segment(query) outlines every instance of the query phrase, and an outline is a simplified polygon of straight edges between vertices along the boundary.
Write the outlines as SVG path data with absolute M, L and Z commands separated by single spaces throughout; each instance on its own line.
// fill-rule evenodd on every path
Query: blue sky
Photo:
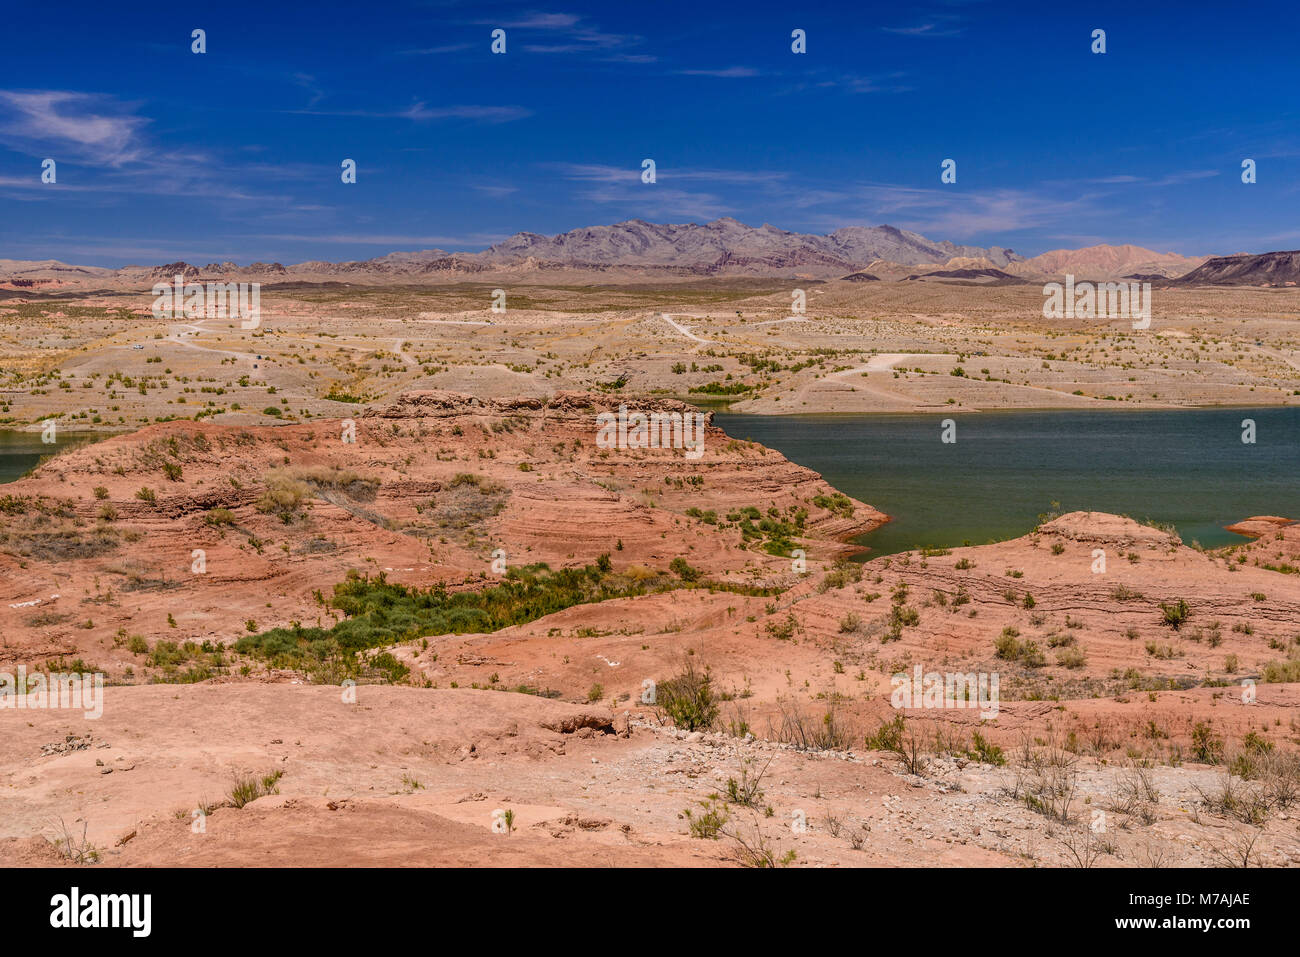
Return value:
M 404 249 L 478 250 L 519 230 L 546 233 L 627 219 L 698 223 L 722 216 L 809 233 L 884 222 L 956 242 L 1009 246 L 1029 256 L 1052 248 L 1126 242 L 1189 254 L 1300 248 L 1300 11 L 1292 4 L 1131 3 L 1050 5 L 982 2 L 856 3 L 530 3 L 392 2 L 295 5 L 227 3 L 11 4 L 6 11 L 6 54 L 0 62 L 0 257 L 100 264 L 366 258 Z M 490 53 L 491 30 L 506 29 L 507 54 Z M 339 181 L 344 157 L 359 164 L 355 186 Z M 1094 27 L 1108 32 L 1105 55 L 1089 52 Z M 41 160 L 57 161 L 57 184 L 41 184 Z M 1257 160 L 1258 183 L 1241 183 L 1242 159 Z M 194 28 L 207 30 L 207 53 L 189 52 Z M 940 163 L 957 160 L 957 183 L 940 183 Z M 807 31 L 807 54 L 790 52 L 795 27 Z M 657 162 L 656 184 L 639 180 L 644 157 Z

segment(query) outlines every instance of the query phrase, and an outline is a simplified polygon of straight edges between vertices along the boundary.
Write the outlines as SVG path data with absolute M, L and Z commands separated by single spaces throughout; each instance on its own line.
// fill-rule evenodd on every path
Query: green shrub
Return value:
M 1224 756 L 1224 744 L 1223 739 L 1214 734 L 1213 729 L 1206 722 L 1198 721 L 1193 727 L 1191 736 L 1193 753 L 1197 760 L 1206 764 L 1217 764 L 1222 763 Z
M 1300 682 L 1300 659 L 1292 659 L 1281 661 L 1269 662 L 1261 669 L 1261 681 L 1268 683 L 1291 683 Z
M 700 803 L 703 810 L 699 812 L 693 812 L 689 809 L 684 810 L 684 815 L 687 819 L 690 833 L 692 838 L 717 840 L 722 828 L 728 822 L 729 814 L 725 806 L 711 798 Z
M 860 582 L 862 577 L 863 571 L 862 565 L 846 561 L 839 561 L 828 571 L 819 585 L 818 590 L 821 594 L 832 589 L 840 589 L 849 584 Z
M 903 605 L 896 605 L 891 608 L 889 623 L 892 628 L 900 629 L 905 626 L 916 626 L 919 622 L 919 611 L 911 606 Z
M 779 640 L 788 640 L 792 638 L 798 627 L 798 620 L 791 612 L 784 619 L 769 621 L 765 627 L 766 632 Z
M 1008 626 L 995 641 L 995 653 L 998 658 L 1010 661 L 1016 660 L 1019 656 L 1021 644 L 1017 639 L 1019 631 Z
M 1178 631 L 1190 616 L 1190 609 L 1185 600 L 1180 598 L 1177 602 L 1172 604 L 1160 603 L 1162 614 L 1163 623 Z
M 973 730 L 972 735 L 972 741 L 969 756 L 976 761 L 997 766 L 1004 766 L 1007 762 L 1004 752 L 999 746 L 992 744 L 985 739 L 978 730 Z
M 229 509 L 223 508 L 216 508 L 209 511 L 205 516 L 205 523 L 212 526 L 229 526 L 234 524 L 234 515 Z
M 656 686 L 656 702 L 673 722 L 676 727 L 688 730 L 709 729 L 716 722 L 719 712 L 711 684 L 711 678 L 707 671 L 699 672 L 693 662 L 688 658 L 682 673 Z
M 690 582 L 697 581 L 701 575 L 701 571 L 693 567 L 682 557 L 677 557 L 672 560 L 669 567 L 671 571 L 680 577 L 683 581 Z
M 1017 661 L 1026 667 L 1041 667 L 1046 664 L 1045 656 L 1035 642 L 1031 641 L 1020 642 L 1017 638 L 1019 631 L 1009 625 L 995 641 L 995 652 L 996 656 L 1008 661 Z
M 383 681 L 390 684 L 395 684 L 404 679 L 409 673 L 409 667 L 397 659 L 390 652 L 383 652 L 370 658 L 367 664 L 369 670 L 373 672 Z
M 1082 650 L 1076 647 L 1068 647 L 1058 653 L 1057 658 L 1057 664 L 1070 669 L 1075 669 L 1082 668 L 1086 663 L 1086 657 Z
M 230 802 L 235 809 L 240 809 L 260 797 L 278 792 L 277 782 L 283 775 L 283 771 L 277 770 L 260 777 L 249 775 L 237 776 L 230 795 Z

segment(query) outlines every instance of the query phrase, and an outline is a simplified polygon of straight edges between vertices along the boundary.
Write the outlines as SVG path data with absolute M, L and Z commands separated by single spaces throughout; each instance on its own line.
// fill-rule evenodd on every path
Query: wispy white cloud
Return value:
M 579 53 L 584 54 L 607 53 L 612 59 L 621 50 L 641 43 L 643 38 L 637 35 L 608 32 L 584 16 L 568 13 L 534 12 L 498 20 L 478 20 L 479 25 L 507 29 L 510 43 L 509 31 L 517 30 L 524 34 L 523 50 L 530 53 L 553 54 Z M 530 34 L 541 34 L 555 39 L 531 39 Z
M 309 109 L 282 111 L 289 113 L 304 115 L 368 118 L 373 119 L 404 119 L 421 122 L 451 119 L 463 119 L 489 123 L 503 123 L 525 118 L 534 114 L 532 110 L 516 105 L 495 105 L 463 104 L 440 106 L 430 106 L 422 100 L 404 109 L 384 111 L 368 110 L 315 110 Z
M 511 28 L 549 30 L 569 30 L 578 24 L 582 18 L 578 15 L 563 13 L 531 13 L 518 18 L 504 21 L 496 25 Z M 489 21 L 480 21 L 485 23 Z
M 551 165 L 569 179 L 586 180 L 605 182 L 618 182 L 628 180 L 639 180 L 641 173 L 640 168 L 626 168 L 595 164 L 559 163 Z
M 133 105 L 119 102 L 108 96 L 69 91 L 42 90 L 32 91 L 0 90 L 0 142 L 24 152 L 46 152 L 72 159 L 84 164 L 107 167 L 118 167 L 138 159 L 142 151 L 139 135 L 147 120 L 135 114 Z
M 140 112 L 140 104 L 123 102 L 109 96 L 71 91 L 26 91 L 0 90 L 0 146 L 38 158 L 51 157 L 58 165 L 57 184 L 43 184 L 36 170 L 31 177 L 11 176 L 0 179 L 0 191 L 7 198 L 29 201 L 54 201 L 76 193 L 80 205 L 115 206 L 127 195 L 168 196 L 233 203 L 258 203 L 263 210 L 278 210 L 292 201 L 280 191 L 286 178 L 318 176 L 320 171 L 293 164 L 234 163 L 203 148 L 163 146 L 145 134 L 151 121 Z
M 311 95 L 306 107 L 310 108 L 324 98 L 325 94 L 312 75 L 296 71 L 291 77 L 292 82 L 307 91 Z
M 41 181 L 41 168 L 33 165 L 31 174 L 25 177 L 19 176 L 0 176 L 0 188 L 9 188 L 21 190 L 46 191 L 54 190 L 65 191 L 90 191 L 95 188 L 89 185 L 65 182 L 57 182 L 53 184 L 48 184 Z
M 598 49 L 609 49 L 617 46 L 624 42 L 627 38 L 604 34 L 587 34 L 579 36 L 575 34 L 575 39 L 571 42 L 545 44 L 539 43 L 525 44 L 523 48 L 526 52 L 546 54 L 589 53 Z
M 406 247 L 435 247 L 455 249 L 490 245 L 508 238 L 508 233 L 481 233 L 453 235 L 367 234 L 317 234 L 313 233 L 295 234 L 260 234 L 251 234 L 244 238 L 273 241 L 357 245 L 373 245 L 392 249 Z
M 643 185 L 614 185 L 606 184 L 583 191 L 579 196 L 589 202 L 618 206 L 631 213 L 644 218 L 682 217 L 711 220 L 735 211 L 733 207 L 725 202 L 721 197 L 711 193 Z
M 722 78 L 745 78 L 758 76 L 759 72 L 756 68 L 741 66 L 733 66 L 719 69 L 682 69 L 674 72 L 684 75 L 704 76 Z
M 908 74 L 900 71 L 870 75 L 851 73 L 833 74 L 825 69 L 812 69 L 802 78 L 788 84 L 778 91 L 782 95 L 806 94 L 810 91 L 825 90 L 837 90 L 850 94 L 902 93 L 911 91 L 915 88 L 907 79 Z
M 677 179 L 714 182 L 740 185 L 763 186 L 781 183 L 787 179 L 788 174 L 780 171 L 722 169 L 714 168 L 695 169 L 691 168 L 677 169 L 670 168 L 667 172 L 667 178 L 671 180 Z
M 1080 182 L 1091 184 L 1119 186 L 1138 184 L 1149 187 L 1175 186 L 1210 178 L 1221 174 L 1219 170 L 1198 170 L 1175 171 L 1154 179 L 1130 174 L 1117 174 L 1101 177 L 1084 179 Z M 1073 182 L 1068 180 L 1054 180 L 1050 183 L 1057 185 L 1065 185 Z
M 679 189 L 659 183 L 647 184 L 640 182 L 641 171 L 639 167 L 627 169 L 599 164 L 552 164 L 565 178 L 587 184 L 575 193 L 579 201 L 620 207 L 626 212 L 648 218 L 678 216 L 711 219 L 732 211 L 716 194 Z
M 399 51 L 399 55 L 408 56 L 442 55 L 469 50 L 475 46 L 469 42 L 462 42 L 427 48 L 410 49 Z
M 551 163 L 543 165 L 568 180 L 583 184 L 574 194 L 577 200 L 622 207 L 643 217 L 668 216 L 711 219 L 734 212 L 733 201 L 713 191 L 700 191 L 686 186 L 729 187 L 758 193 L 768 209 L 802 209 L 845 199 L 845 193 L 792 184 L 786 171 L 693 167 L 657 166 L 655 184 L 642 183 L 640 163 L 626 167 L 605 164 Z
M 656 180 L 683 180 L 759 186 L 780 183 L 788 178 L 788 174 L 782 171 L 728 169 L 724 168 L 684 168 L 656 166 Z M 628 182 L 639 183 L 642 172 L 640 165 L 625 167 L 601 164 L 554 163 L 546 165 L 569 179 L 611 183 Z
M 965 238 L 980 234 L 1014 231 L 1045 227 L 1098 212 L 1091 196 L 1085 195 L 1064 199 L 1029 191 L 1005 188 L 972 193 L 871 183 L 856 192 L 866 207 L 876 219 L 918 232 L 950 238 Z
M 844 89 L 848 92 L 857 94 L 884 93 L 897 93 L 910 91 L 914 88 L 903 81 L 904 73 L 896 72 L 890 74 L 876 75 L 844 74 L 833 81 L 834 85 Z
M 1208 170 L 1194 170 L 1173 172 L 1156 180 L 1152 185 L 1161 186 L 1181 185 L 1221 175 L 1219 170 L 1210 169 Z
M 585 185 L 576 192 L 577 198 L 601 203 L 620 204 L 644 211 L 658 195 L 658 204 L 670 214 L 712 218 L 735 211 L 735 204 L 741 196 L 753 197 L 773 222 L 784 222 L 791 214 L 825 206 L 841 207 L 861 198 L 847 190 L 794 180 L 789 172 L 778 170 L 657 166 L 655 184 L 643 184 L 640 179 L 642 171 L 639 164 L 624 167 L 605 164 L 551 163 L 542 165 L 566 179 Z M 697 187 L 716 187 L 718 192 L 695 192 L 693 188 Z M 720 193 L 731 188 L 724 199 Z
M 506 106 L 473 104 L 429 107 L 421 101 L 397 115 L 417 121 L 426 121 L 446 119 L 467 119 L 491 123 L 507 122 L 524 118 L 533 115 L 533 111 L 524 107 L 513 105 Z
M 795 209 L 803 209 L 832 204 L 839 204 L 849 198 L 849 194 L 839 190 L 808 188 L 790 189 L 786 204 Z
M 915 37 L 951 37 L 959 35 L 962 31 L 962 27 L 957 25 L 954 19 L 926 22 L 904 27 L 881 27 L 883 31 L 897 35 Z

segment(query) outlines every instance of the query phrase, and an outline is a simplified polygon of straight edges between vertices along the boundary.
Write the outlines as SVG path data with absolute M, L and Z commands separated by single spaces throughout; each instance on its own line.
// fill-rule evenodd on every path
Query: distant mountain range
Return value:
M 440 249 L 397 253 L 358 263 L 305 263 L 289 269 L 294 272 L 334 274 L 356 272 L 408 276 L 449 273 L 560 271 L 681 276 L 798 276 L 834 279 L 880 260 L 904 265 L 941 264 L 955 257 L 980 258 L 1000 266 L 1023 259 L 1011 250 L 934 242 L 921 235 L 889 226 L 843 228 L 826 235 L 794 233 L 767 224 L 754 228 L 727 217 L 705 224 L 656 224 L 638 220 L 573 230 L 553 236 L 522 232 L 480 253 L 450 253 Z
M 1209 258 L 1195 269 L 1177 279 L 1177 284 L 1247 285 L 1296 286 L 1300 279 L 1300 251 L 1279 251 L 1254 255 L 1244 254 Z
M 450 252 L 442 249 L 396 252 L 364 261 L 236 264 L 230 261 L 199 266 L 183 262 L 112 269 L 47 261 L 0 260 L 0 286 L 11 294 L 74 288 L 143 288 L 174 277 L 281 282 L 415 283 L 462 279 L 534 281 L 601 277 L 603 282 L 704 277 L 748 277 L 866 281 L 927 281 L 1006 284 L 1037 281 L 1069 273 L 1091 279 L 1137 278 L 1188 283 L 1286 285 L 1300 279 L 1300 252 L 1191 258 L 1129 245 L 1054 250 L 1028 259 L 1003 247 L 979 247 L 934 240 L 889 225 L 845 227 L 824 235 L 791 232 L 767 224 L 753 228 L 728 217 L 703 224 L 657 224 L 639 220 L 576 229 L 553 236 L 522 232 L 481 252 Z

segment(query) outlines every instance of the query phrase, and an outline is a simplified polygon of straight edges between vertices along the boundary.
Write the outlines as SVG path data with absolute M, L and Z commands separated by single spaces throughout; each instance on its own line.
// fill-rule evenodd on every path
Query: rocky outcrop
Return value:
M 1061 516 L 1040 526 L 1039 531 L 1048 534 L 1057 535 L 1074 541 L 1104 543 L 1127 547 L 1136 545 L 1157 546 L 1182 545 L 1181 539 L 1175 532 L 1140 523 L 1128 517 L 1099 512 L 1075 511 Z
M 1254 255 L 1236 255 L 1211 258 L 1176 281 L 1177 285 L 1246 285 L 1269 286 L 1296 286 L 1300 281 L 1300 250 L 1271 252 Z

